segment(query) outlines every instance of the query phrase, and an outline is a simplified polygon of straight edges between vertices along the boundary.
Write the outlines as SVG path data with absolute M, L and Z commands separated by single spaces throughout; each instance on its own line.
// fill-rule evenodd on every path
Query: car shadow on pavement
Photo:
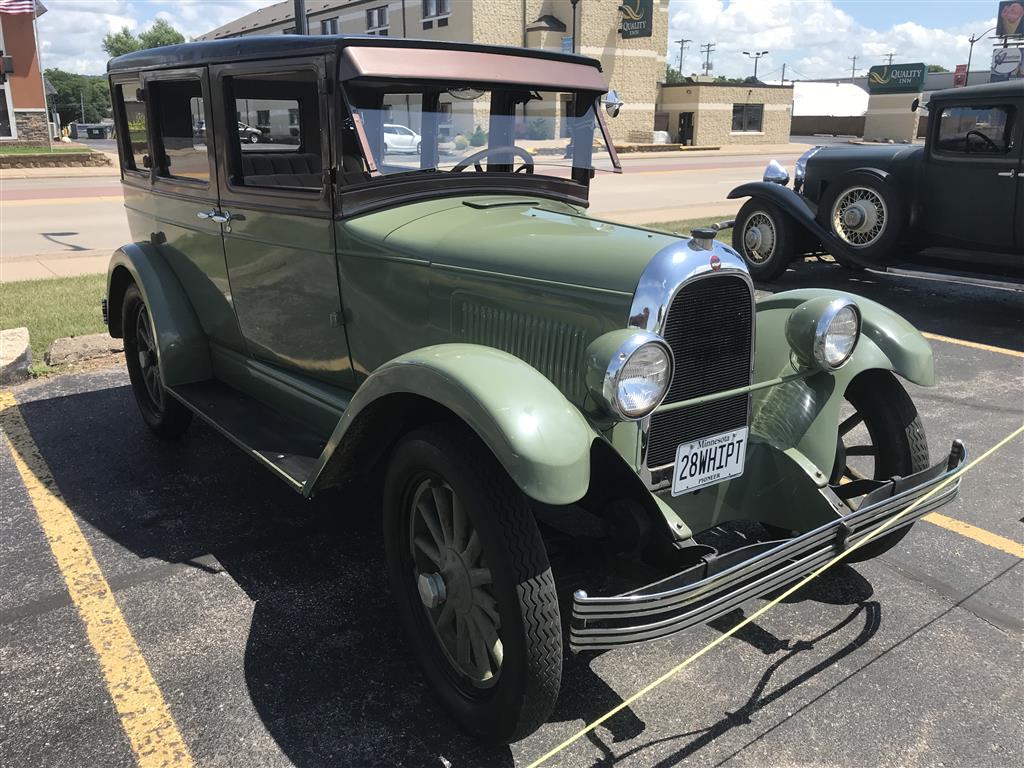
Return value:
M 79 518 L 128 552 L 101 546 L 100 559 L 109 576 L 126 576 L 153 568 L 140 560 L 157 559 L 203 573 L 225 571 L 255 605 L 240 671 L 247 693 L 264 727 L 290 761 L 299 767 L 335 765 L 513 766 L 513 752 L 507 747 L 490 747 L 460 733 L 435 702 L 408 650 L 386 587 L 379 520 L 367 490 L 352 486 L 304 501 L 198 419 L 183 441 L 167 443 L 156 439 L 142 424 L 127 386 L 26 402 L 19 408 L 69 508 Z M 879 607 L 869 599 L 871 585 L 846 566 L 791 598 L 854 606 L 850 615 L 809 643 L 792 643 L 752 624 L 736 638 L 776 657 L 742 707 L 699 731 L 670 738 L 691 738 L 664 766 L 686 758 L 864 643 L 878 627 Z M 567 656 L 563 692 L 550 721 L 576 726 L 594 719 L 621 702 L 621 698 L 590 666 L 592 656 Z M 865 627 L 846 646 L 767 694 L 768 682 L 785 663 L 861 617 Z M 603 738 L 610 733 L 615 743 L 641 738 L 647 726 L 637 713 L 626 709 L 591 735 L 591 742 L 612 759 Z M 208 732 L 191 736 L 216 742 L 217 720 L 193 713 L 188 719 Z M 203 599 L 203 582 L 194 580 L 167 600 Z M 711 625 L 722 632 L 742 616 L 732 613 Z M 190 626 L 180 628 L 201 640 L 209 628 Z M 636 753 L 653 745 L 646 742 L 630 749 Z

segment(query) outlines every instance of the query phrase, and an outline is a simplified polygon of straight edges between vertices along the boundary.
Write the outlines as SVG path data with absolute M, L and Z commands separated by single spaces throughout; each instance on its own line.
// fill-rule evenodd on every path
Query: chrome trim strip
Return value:
M 686 571 L 621 595 L 610 597 L 590 597 L 580 590 L 574 594 L 570 645 L 573 650 L 610 648 L 629 643 L 658 638 L 713 619 L 751 598 L 757 597 L 812 571 L 835 556 L 844 530 L 846 545 L 856 543 L 896 514 L 957 473 L 967 461 L 966 452 L 958 441 L 945 461 L 915 475 L 922 480 L 918 485 L 856 510 L 708 577 L 673 589 L 643 594 L 661 584 L 678 580 Z M 952 500 L 959 493 L 960 481 L 959 476 L 953 483 L 890 528 L 894 530 L 908 526 L 920 517 Z M 634 618 L 642 621 L 621 626 L 593 626 L 601 622 L 618 622 Z M 829 489 L 822 489 L 826 499 L 835 498 Z

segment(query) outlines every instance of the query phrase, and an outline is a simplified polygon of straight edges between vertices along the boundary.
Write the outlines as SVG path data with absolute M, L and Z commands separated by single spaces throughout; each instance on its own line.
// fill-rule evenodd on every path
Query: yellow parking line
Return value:
M 63 499 L 51 473 L 34 441 L 11 393 L 0 392 L 0 423 L 15 464 L 37 514 L 40 523 L 101 666 L 107 687 L 140 768 L 178 768 L 192 765 L 192 758 L 158 687 L 84 535 Z
M 1024 560 L 1024 545 L 1013 540 L 948 516 L 936 512 L 932 512 L 923 517 L 923 520 L 957 533 Z
M 976 349 L 992 352 L 1009 356 L 1024 358 L 1024 352 L 955 338 L 932 333 L 925 332 L 921 334 L 926 338 Z
M 123 195 L 102 195 L 104 196 L 80 197 L 54 198 L 27 199 L 17 200 L 4 200 L 0 199 L 0 207 L 26 207 L 38 205 L 60 205 L 94 203 L 112 202 L 116 201 L 123 202 Z

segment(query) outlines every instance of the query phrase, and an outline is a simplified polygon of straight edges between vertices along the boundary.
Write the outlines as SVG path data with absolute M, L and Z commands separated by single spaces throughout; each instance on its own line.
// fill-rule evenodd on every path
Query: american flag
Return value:
M 0 13 L 12 14 L 35 13 L 35 0 L 0 0 Z

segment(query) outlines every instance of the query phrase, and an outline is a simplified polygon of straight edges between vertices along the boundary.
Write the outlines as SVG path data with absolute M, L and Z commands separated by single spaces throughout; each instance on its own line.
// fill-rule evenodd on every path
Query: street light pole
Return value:
M 570 0 L 572 8 L 572 33 L 571 37 L 572 43 L 572 53 L 577 53 L 577 6 L 580 0 Z
M 742 53 L 750 58 L 754 59 L 754 72 L 753 76 L 754 80 L 757 80 L 757 72 L 759 59 L 765 55 L 769 54 L 769 51 L 760 51 L 752 53 L 748 51 L 743 51 Z
M 970 47 L 966 74 L 964 82 L 965 86 L 969 84 L 970 72 L 970 68 L 973 52 L 974 44 L 984 37 L 988 33 L 996 29 L 996 27 L 993 27 L 977 35 L 972 34 L 969 38 Z

